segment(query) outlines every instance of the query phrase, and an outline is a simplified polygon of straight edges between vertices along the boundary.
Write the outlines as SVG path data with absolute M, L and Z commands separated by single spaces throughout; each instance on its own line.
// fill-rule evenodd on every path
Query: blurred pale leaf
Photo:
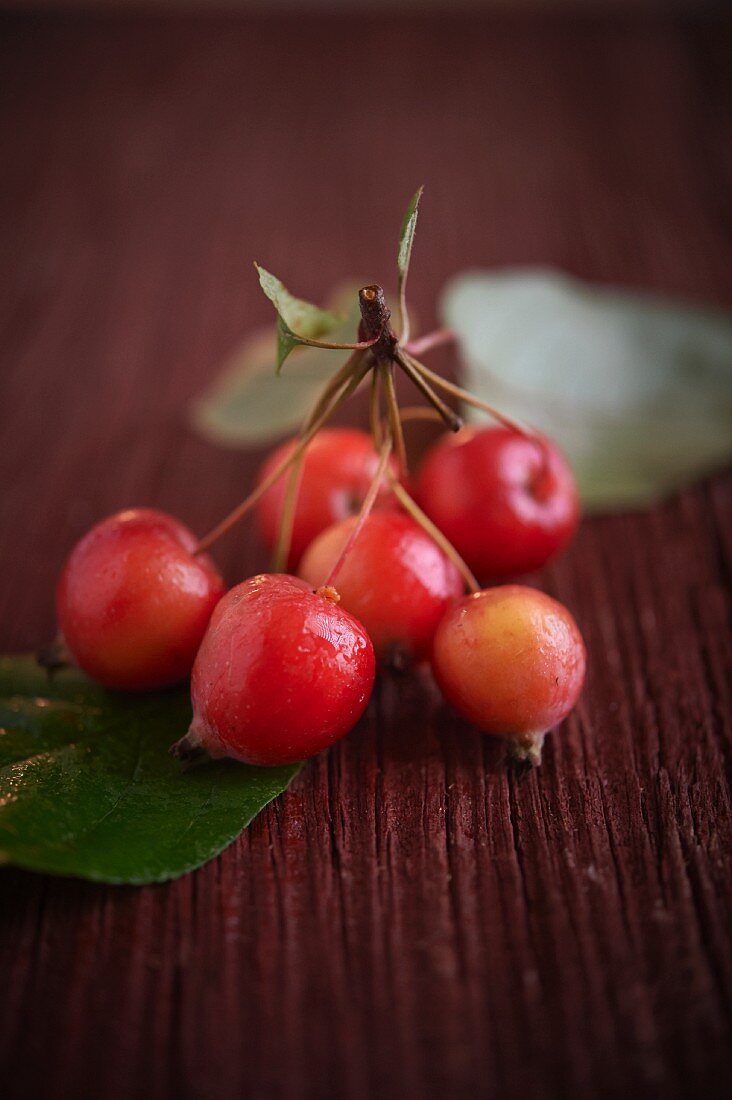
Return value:
M 559 442 L 574 465 L 585 505 L 594 510 L 642 506 L 724 463 L 732 454 L 732 319 L 721 312 L 673 303 L 649 295 L 595 287 L 547 269 L 512 269 L 498 274 L 478 271 L 464 273 L 452 280 L 443 293 L 441 307 L 444 323 L 457 332 L 465 367 L 464 384 L 478 396 L 547 432 Z
M 296 351 L 283 374 L 277 375 L 277 336 L 273 326 L 253 333 L 233 354 L 211 387 L 193 404 L 192 421 L 199 432 L 214 443 L 237 446 L 256 446 L 296 430 L 312 407 L 324 384 L 346 360 L 350 352 L 301 347 Z M 333 333 L 334 342 L 352 340 L 358 326 L 359 315 L 357 289 L 354 285 L 335 292 L 333 299 L 333 315 L 339 311 L 342 315 Z

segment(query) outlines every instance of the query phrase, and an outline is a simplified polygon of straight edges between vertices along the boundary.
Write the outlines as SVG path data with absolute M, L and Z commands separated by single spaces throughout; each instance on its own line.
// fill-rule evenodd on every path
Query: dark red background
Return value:
M 503 767 L 499 748 L 455 719 L 427 683 L 384 679 L 359 730 L 319 760 L 219 859 L 173 885 L 117 890 L 5 870 L 0 877 L 3 1090 L 13 1096 L 338 1098 L 691 1096 L 725 1094 L 730 1066 L 732 855 L 730 807 L 730 481 L 718 477 L 645 514 L 588 520 L 571 551 L 540 580 L 576 612 L 591 654 L 589 684 L 577 711 L 551 739 L 542 770 L 521 781 Z M 2 182 L 0 641 L 5 650 L 32 648 L 53 630 L 52 590 L 64 553 L 92 520 L 132 503 L 162 506 L 203 531 L 245 493 L 259 455 L 211 449 L 187 429 L 185 408 L 244 334 L 272 317 L 249 264 L 255 257 L 316 301 L 345 276 L 390 282 L 400 213 L 418 182 L 427 184 L 410 286 L 425 325 L 444 279 L 466 265 L 550 262 L 586 277 L 676 292 L 730 306 L 730 24 L 721 21 L 396 19 L 136 20 L 5 18 L 0 49 Z M 216 551 L 232 582 L 265 565 L 249 528 Z

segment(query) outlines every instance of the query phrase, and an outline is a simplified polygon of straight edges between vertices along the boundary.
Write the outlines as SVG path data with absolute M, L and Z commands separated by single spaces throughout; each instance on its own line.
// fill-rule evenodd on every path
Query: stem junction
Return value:
M 456 339 L 450 330 L 440 330 L 411 341 L 401 281 L 400 302 L 404 339 L 401 343 L 391 324 L 391 314 L 382 288 L 374 283 L 359 290 L 360 320 L 357 343 L 331 344 L 317 340 L 302 341 L 312 346 L 353 352 L 328 382 L 303 425 L 293 450 L 253 491 L 200 541 L 195 553 L 203 553 L 238 523 L 282 476 L 289 475 L 273 566 L 276 572 L 287 567 L 302 468 L 309 443 L 370 374 L 370 424 L 375 447 L 379 453 L 379 464 L 353 529 L 323 588 L 331 590 L 340 570 L 369 515 L 385 477 L 404 510 L 430 535 L 460 572 L 471 592 L 480 590 L 476 578 L 449 541 L 417 505 L 400 480 L 409 473 L 402 421 L 417 418 L 441 419 L 451 431 L 458 432 L 463 422 L 436 390 L 485 412 L 509 429 L 538 440 L 535 433 L 425 366 L 416 356 Z M 427 401 L 427 406 L 399 408 L 395 380 L 397 369 L 403 373 Z M 396 454 L 399 477 L 388 468 L 392 450 Z M 536 746 L 522 746 L 529 756 Z

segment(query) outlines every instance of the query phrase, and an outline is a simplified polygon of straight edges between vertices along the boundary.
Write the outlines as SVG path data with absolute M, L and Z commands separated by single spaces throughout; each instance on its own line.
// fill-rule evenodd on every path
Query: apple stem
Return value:
M 399 301 L 400 325 L 400 341 L 404 344 L 409 343 L 410 333 L 410 321 L 406 298 L 406 292 L 407 272 L 400 274 L 398 291 Z
M 469 590 L 474 593 L 480 591 L 480 585 L 470 569 L 449 540 L 422 510 L 394 475 L 390 474 L 392 491 L 406 511 L 425 531 L 442 550 L 445 555 L 455 566 L 462 576 Z
M 443 419 L 439 413 L 433 408 L 422 405 L 416 406 L 408 406 L 400 407 L 399 414 L 402 424 L 413 421 L 422 420 L 435 422 Z
M 533 440 L 537 439 L 537 434 L 533 429 L 506 415 L 493 406 L 473 396 L 470 392 L 455 384 L 450 382 L 415 359 L 411 359 L 412 365 L 417 368 L 423 376 L 437 387 L 469 405 L 485 412 L 505 427 L 525 437 Z
M 508 752 L 511 758 L 522 763 L 526 763 L 536 768 L 541 764 L 543 744 L 546 736 L 546 732 L 541 733 L 528 734 L 508 739 Z
M 546 457 L 541 438 L 530 429 L 427 368 L 413 355 L 452 341 L 456 335 L 448 329 L 438 330 L 414 342 L 409 342 L 409 323 L 402 279 L 400 286 L 400 305 L 402 312 L 402 344 L 393 331 L 383 289 L 374 283 L 359 290 L 360 319 L 358 344 L 334 344 L 304 338 L 303 343 L 313 347 L 352 350 L 352 354 L 327 383 L 302 428 L 296 446 L 244 500 L 203 537 L 193 553 L 202 554 L 239 522 L 285 473 L 291 472 L 286 491 L 273 565 L 275 571 L 285 568 L 290 549 L 299 486 L 305 452 L 312 439 L 342 404 L 353 394 L 367 374 L 371 371 L 370 418 L 374 443 L 380 455 L 378 475 L 370 487 L 352 536 L 346 546 L 346 554 L 372 508 L 392 450 L 396 452 L 400 478 L 409 471 L 402 420 L 440 417 L 453 432 L 462 426 L 461 418 L 442 400 L 433 387 L 487 413 L 507 428 L 539 442 Z M 405 509 L 435 541 L 460 572 L 471 592 L 479 591 L 479 586 L 473 574 L 449 541 L 423 512 L 391 471 L 387 471 L 393 491 Z M 400 413 L 394 378 L 394 366 L 399 366 L 430 404 L 432 408 L 410 408 Z M 386 424 L 382 427 L 381 411 L 382 393 L 386 408 Z M 341 554 L 334 570 L 339 571 L 346 555 Z
M 318 349 L 329 350 L 343 350 L 364 351 L 374 346 L 380 338 L 381 333 L 377 333 L 376 335 L 366 340 L 360 341 L 353 343 L 336 343 L 317 340 L 304 337 L 298 334 L 295 334 L 298 344 Z
M 340 554 L 322 585 L 321 589 L 333 588 L 340 572 L 362 530 L 364 525 L 372 510 L 383 483 L 392 449 L 392 440 L 388 434 L 381 447 L 379 462 L 368 491 L 363 501 L 355 523 Z
M 355 351 L 343 364 L 326 384 L 304 424 L 301 430 L 301 434 L 307 431 L 322 414 L 337 391 L 347 383 L 367 358 L 368 353 Z
M 381 340 L 386 344 L 396 343 L 396 339 L 390 324 L 391 312 L 386 304 L 384 289 L 377 284 L 373 284 L 362 288 L 359 292 L 359 304 L 361 315 L 361 323 L 359 329 L 359 337 L 369 342 L 372 347 Z M 376 349 L 377 358 L 381 357 Z
M 462 427 L 462 420 L 453 410 L 449 408 L 435 392 L 423 376 L 421 372 L 419 363 L 404 352 L 397 351 L 395 355 L 396 361 L 414 384 L 432 405 L 451 431 L 456 432 Z
M 272 560 L 272 572 L 276 573 L 283 572 L 286 568 L 290 552 L 296 507 L 301 482 L 305 451 L 302 451 L 292 466 L 289 473 L 280 521 L 276 548 Z
M 380 362 L 379 367 L 385 395 L 390 430 L 394 443 L 401 477 L 408 473 L 408 465 L 405 442 L 400 418 L 393 374 L 393 364 L 388 362 Z
M 337 606 L 340 602 L 341 597 L 337 590 L 333 587 L 329 585 L 324 585 L 316 590 L 316 595 L 320 596 Z
M 200 541 L 194 552 L 199 554 L 207 550 L 243 518 L 266 492 L 297 462 L 321 427 L 329 420 L 331 416 L 356 389 L 367 373 L 369 366 L 360 365 L 353 370 L 347 383 L 331 400 L 320 414 L 307 428 L 293 451 L 234 509 Z
M 372 436 L 377 450 L 380 450 L 383 438 L 386 432 L 386 426 L 382 432 L 382 427 L 380 409 L 381 400 L 380 385 L 380 372 L 375 369 L 372 372 L 371 383 L 369 417 Z
M 36 655 L 36 664 L 45 669 L 50 679 L 54 672 L 73 665 L 73 657 L 62 634 L 58 633 L 54 641 L 39 651 Z
M 180 761 L 185 771 L 189 770 L 211 759 L 210 755 L 203 746 L 200 738 L 195 728 L 196 724 L 195 720 L 191 724 L 187 733 L 170 747 L 169 753 Z
M 457 341 L 457 335 L 453 330 L 447 329 L 440 329 L 432 332 L 412 341 L 402 341 L 402 349 L 412 356 L 419 356 L 426 353 L 435 348 L 450 343 Z

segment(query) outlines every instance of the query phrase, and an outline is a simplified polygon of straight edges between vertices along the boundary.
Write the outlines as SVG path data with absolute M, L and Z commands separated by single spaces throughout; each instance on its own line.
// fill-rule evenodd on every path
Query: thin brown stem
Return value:
M 380 411 L 380 371 L 373 369 L 371 379 L 370 404 L 369 414 L 370 416 L 370 425 L 373 439 L 377 450 L 380 449 L 382 441 L 386 432 L 382 433 L 382 429 Z
M 36 663 L 47 671 L 49 678 L 58 670 L 73 665 L 74 661 L 73 657 L 62 634 L 58 632 L 54 641 L 36 653 Z
M 377 343 L 382 333 L 379 333 L 371 339 L 354 343 L 331 343 L 303 337 L 295 333 L 292 333 L 299 345 L 328 350 L 365 350 Z
M 296 464 L 315 435 L 337 409 L 355 390 L 362 380 L 369 367 L 361 366 L 360 370 L 355 371 L 341 391 L 333 396 L 330 403 L 302 435 L 293 451 L 234 509 L 201 540 L 195 550 L 196 554 L 204 552 L 241 520 L 261 498 L 279 479 L 289 469 Z
M 400 327 L 399 340 L 404 344 L 408 343 L 410 334 L 410 322 L 406 298 L 406 282 L 407 276 L 406 273 L 400 277 L 399 284 L 399 297 Z
M 372 481 L 359 511 L 356 521 L 340 554 L 323 583 L 322 588 L 335 586 L 336 580 L 361 531 L 373 508 L 384 479 L 392 449 L 391 437 L 387 435 L 381 447 L 379 462 Z
M 281 517 L 277 544 L 272 561 L 272 572 L 280 572 L 285 569 L 289 558 L 298 493 L 301 481 L 304 453 L 302 453 L 290 471 Z M 333 396 L 355 373 L 363 362 L 366 352 L 355 351 L 327 383 L 301 430 L 301 434 L 306 432 L 327 406 Z
M 297 501 L 301 482 L 305 455 L 304 450 L 293 465 L 289 473 L 280 521 L 277 543 L 272 559 L 271 570 L 275 573 L 283 572 L 286 568 L 290 552 Z
M 462 576 L 471 592 L 480 592 L 480 587 L 475 577 L 467 565 L 447 538 L 427 516 L 409 494 L 404 487 L 394 476 L 390 474 L 390 479 L 393 492 L 406 511 L 426 532 L 443 551 L 448 559 L 453 563 Z
M 432 349 L 446 344 L 455 342 L 457 339 L 457 334 L 453 331 L 449 329 L 440 329 L 426 335 L 413 341 L 407 343 L 405 349 L 410 355 L 417 356 L 424 354 Z
M 290 471 L 281 516 L 277 543 L 272 561 L 272 572 L 282 572 L 286 567 L 289 559 L 298 493 L 301 481 L 304 458 L 304 451 L 293 465 Z M 301 430 L 301 434 L 308 430 L 311 425 L 324 409 L 338 388 L 354 377 L 360 366 L 364 363 L 365 353 L 357 351 L 352 354 L 327 384 L 313 410 Z
M 399 417 L 402 424 L 418 420 L 436 422 L 442 422 L 442 418 L 433 408 L 424 406 L 410 406 L 404 407 L 400 406 L 399 411 Z M 382 422 L 384 434 L 389 431 L 389 420 L 385 417 Z
M 306 431 L 318 418 L 327 406 L 333 396 L 358 370 L 364 361 L 365 353 L 357 351 L 347 358 L 347 359 L 326 384 L 315 405 L 304 424 L 302 430 Z
M 384 390 L 388 417 L 392 439 L 394 440 L 400 475 L 405 475 L 408 471 L 407 454 L 401 422 L 399 418 L 399 410 L 394 381 L 392 363 L 384 361 L 380 365 L 380 372 Z
M 419 420 L 436 422 L 442 422 L 442 417 L 434 408 L 421 405 L 419 406 L 401 406 L 399 410 L 399 414 L 402 424 L 413 421 Z
M 413 358 L 412 363 L 425 378 L 454 397 L 488 414 L 505 427 L 528 438 L 536 440 L 537 436 L 533 429 L 506 415 L 493 406 L 479 399 L 461 387 L 448 381 Z
M 402 351 L 397 351 L 395 359 L 413 383 L 427 399 L 452 431 L 458 431 L 462 426 L 462 419 L 442 401 L 422 375 L 418 362 Z
M 358 336 L 377 342 L 391 331 L 390 323 L 391 313 L 386 303 L 383 288 L 377 284 L 372 284 L 359 289 L 359 306 L 361 314 L 361 321 Z
M 234 509 L 201 540 L 194 553 L 199 554 L 207 550 L 241 520 L 261 498 L 299 459 L 316 433 L 329 416 L 324 414 L 301 439 L 295 449 Z

